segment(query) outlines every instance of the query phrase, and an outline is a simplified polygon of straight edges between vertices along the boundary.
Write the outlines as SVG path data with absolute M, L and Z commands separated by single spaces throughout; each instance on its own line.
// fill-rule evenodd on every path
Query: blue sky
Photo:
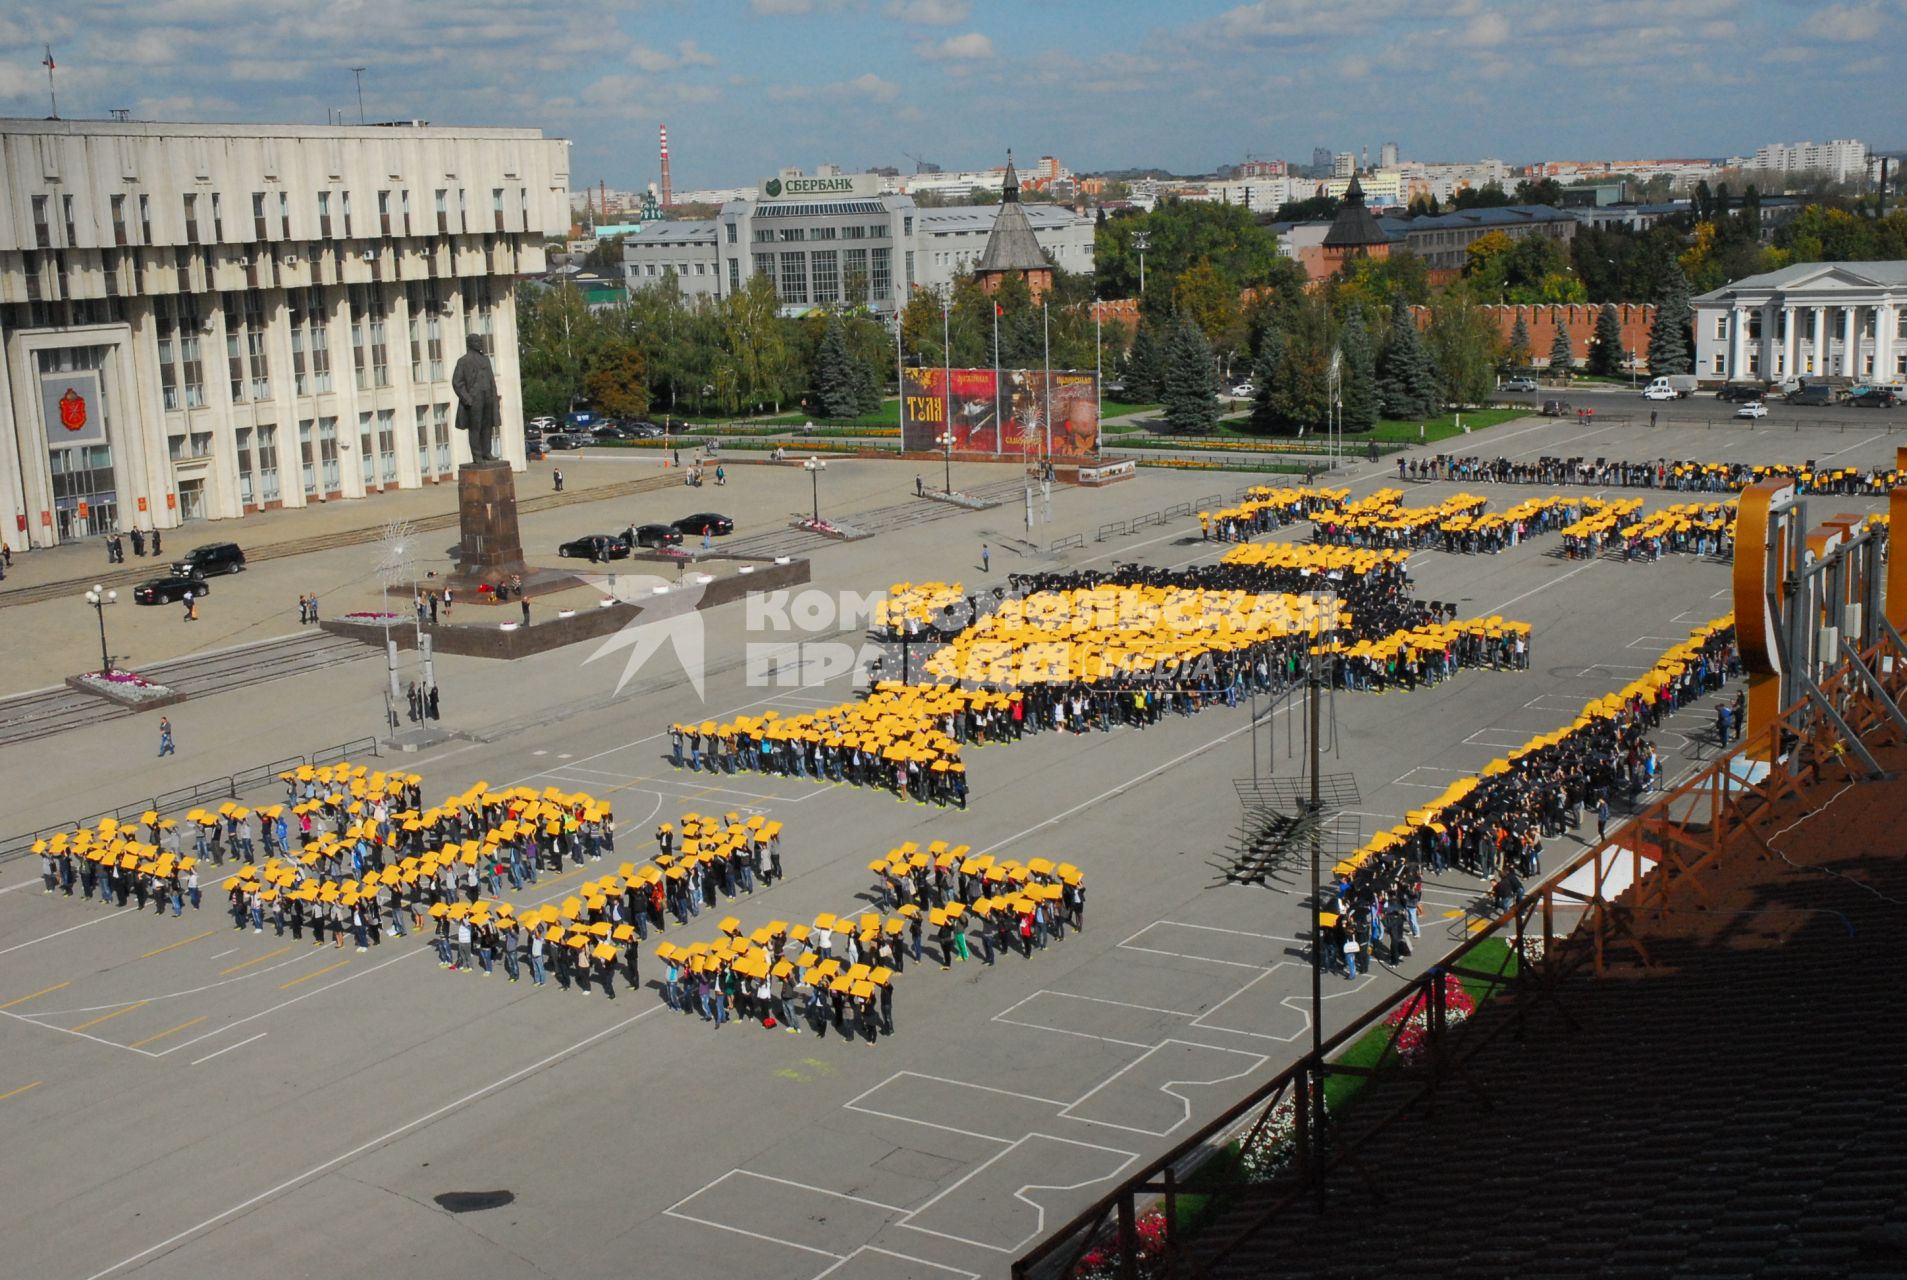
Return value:
M 0 0 L 0 113 L 43 117 L 48 107 L 41 45 L 53 43 L 63 115 L 96 116 L 127 106 L 141 119 L 323 122 L 330 107 L 357 116 L 350 66 L 364 64 L 367 114 L 454 123 L 532 125 L 574 140 L 574 181 L 632 188 L 656 177 L 656 124 L 668 122 L 676 188 L 750 183 L 782 166 L 900 164 L 908 151 L 952 168 L 995 164 L 1008 146 L 1027 159 L 1049 152 L 1080 171 L 1134 165 L 1198 173 L 1248 156 L 1307 159 L 1314 144 L 1348 150 L 1396 139 L 1408 158 L 1545 159 L 1739 154 L 1763 142 L 1857 136 L 1876 146 L 1907 147 L 1907 100 L 1896 79 L 1907 58 L 1907 0 L 1445 0 L 1177 0 L 580 0 L 540 7 L 513 0 L 78 0 L 59 6 Z

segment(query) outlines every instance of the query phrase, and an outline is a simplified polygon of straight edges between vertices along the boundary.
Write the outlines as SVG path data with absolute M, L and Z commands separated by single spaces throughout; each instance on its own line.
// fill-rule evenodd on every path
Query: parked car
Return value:
M 241 572 L 245 566 L 245 554 L 236 543 L 225 542 L 205 545 L 193 549 L 171 566 L 175 575 L 202 579 L 215 574 Z
M 642 547 L 663 548 L 680 544 L 683 538 L 682 532 L 671 524 L 649 523 L 633 527 L 635 545 Z
M 631 552 L 631 544 L 623 534 L 594 534 L 567 541 L 558 546 L 558 556 L 564 558 L 579 558 L 597 561 L 627 558 Z
M 1787 398 L 1791 404 L 1813 407 L 1822 407 L 1834 405 L 1840 400 L 1835 386 L 1824 382 L 1806 383 L 1789 394 Z
M 1734 417 L 1756 419 L 1766 417 L 1768 413 L 1765 403 L 1760 400 L 1751 400 L 1741 405 L 1736 411 Z
M 556 430 L 557 424 L 555 418 L 547 415 L 532 418 L 527 425 L 529 430 L 540 432 L 552 431 Z
M 584 443 L 583 438 L 562 433 L 551 433 L 544 437 L 543 446 L 546 451 L 573 450 L 582 448 Z
M 178 602 L 189 590 L 197 599 L 209 594 L 209 584 L 201 578 L 191 576 L 175 575 L 150 580 L 135 587 L 132 594 L 135 604 L 154 605 Z
M 1897 407 L 1902 402 L 1900 393 L 1890 388 L 1876 387 L 1866 389 L 1851 397 L 1848 403 L 1854 407 L 1887 408 Z
M 731 518 L 717 513 L 703 512 L 683 517 L 673 522 L 673 527 L 683 535 L 700 536 L 706 532 L 714 536 L 723 536 L 733 532 L 734 523 Z
M 1756 384 L 1730 383 L 1717 390 L 1716 399 L 1726 402 L 1744 403 L 1763 399 L 1764 393 L 1762 387 Z
M 1508 378 L 1501 385 L 1499 389 L 1504 392 L 1519 393 L 1532 393 L 1538 391 L 1538 384 L 1534 378 L 1523 376 Z
M 632 428 L 619 423 L 608 423 L 596 427 L 591 433 L 596 441 L 611 442 L 633 438 L 635 434 Z
M 632 438 L 650 439 L 662 437 L 666 432 L 662 425 L 650 420 L 638 419 L 626 424 L 632 433 Z
M 1253 397 L 1256 393 L 1256 386 L 1248 380 L 1235 385 L 1231 389 L 1231 396 L 1243 399 Z
M 1677 392 L 1670 387 L 1652 385 L 1642 390 L 1641 397 L 1650 401 L 1672 401 L 1680 398 Z
M 1540 416 L 1551 417 L 1564 417 L 1574 411 L 1569 401 L 1558 399 L 1550 399 L 1544 401 L 1539 412 Z

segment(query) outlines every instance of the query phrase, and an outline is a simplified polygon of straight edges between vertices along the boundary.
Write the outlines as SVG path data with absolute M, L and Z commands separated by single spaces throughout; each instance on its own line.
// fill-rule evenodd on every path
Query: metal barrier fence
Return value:
M 1084 544 L 1084 538 L 1082 534 L 1074 534 L 1055 539 L 1049 546 L 1049 551 L 1055 552 L 1071 548 L 1081 548 Z
M 1560 1010 L 1560 982 L 1588 968 L 1602 976 L 1610 946 L 1628 934 L 1649 963 L 1630 922 L 1663 909 L 1684 888 L 1701 900 L 1700 873 L 1728 851 L 1765 850 L 1780 800 L 1793 797 L 1808 805 L 1812 787 L 1845 783 L 1850 771 L 1834 747 L 1833 726 L 1804 700 L 1790 707 L 1756 740 L 1743 739 L 1647 807 L 1637 819 L 1548 876 L 1513 909 L 1488 922 L 1417 978 L 1387 996 L 1289 1067 L 1127 1177 L 1115 1189 L 1012 1264 L 1013 1280 L 1064 1280 L 1095 1247 L 1099 1265 L 1118 1277 L 1204 1273 L 1223 1263 L 1283 1212 L 1301 1201 L 1322 1201 L 1328 1173 L 1346 1163 L 1362 1170 L 1355 1153 L 1455 1078 L 1480 1088 L 1461 1065 L 1506 1031 L 1522 1035 L 1530 1012 L 1547 1004 Z M 1879 687 L 1869 687 L 1846 663 L 1820 685 L 1832 706 L 1867 706 L 1867 714 L 1846 717 L 1860 735 L 1896 727 L 1880 700 L 1896 705 L 1907 684 L 1907 655 L 1883 641 L 1861 656 L 1869 672 L 1888 672 Z M 1290 1121 L 1289 1162 L 1265 1181 L 1187 1180 L 1237 1136 L 1245 1150 L 1262 1139 L 1275 1118 Z M 1445 1001 L 1448 976 L 1512 996 L 1511 1016 L 1451 1021 Z M 1313 1110 L 1331 1076 L 1377 1079 L 1400 1087 L 1319 1123 Z M 1237 1210 L 1202 1234 L 1181 1231 L 1182 1200 L 1191 1195 Z M 1333 1060 L 1379 1028 L 1389 1028 L 1372 1066 Z M 1423 1025 L 1422 1049 L 1407 1062 L 1398 1051 L 1405 1023 L 1419 1019 Z M 1139 1230 L 1142 1208 L 1160 1199 L 1161 1229 Z M 1506 944 L 1494 968 L 1477 953 L 1491 939 Z M 1772 761 L 1759 777 L 1743 766 L 1753 755 Z M 1577 916 L 1573 926 L 1558 933 L 1558 912 Z
M 27 855 L 36 841 L 81 825 L 95 825 L 104 818 L 123 823 L 150 809 L 164 813 L 201 805 L 210 800 L 236 799 L 254 789 L 277 781 L 279 773 L 302 766 L 316 767 L 367 754 L 376 758 L 379 754 L 379 739 L 366 737 L 322 749 L 311 754 L 290 757 L 181 787 L 58 825 L 0 839 L 0 864 Z

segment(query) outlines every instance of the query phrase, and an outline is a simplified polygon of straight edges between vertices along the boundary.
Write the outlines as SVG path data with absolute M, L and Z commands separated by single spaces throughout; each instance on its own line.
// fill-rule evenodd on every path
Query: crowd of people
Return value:
M 1563 554 L 1567 559 L 1591 559 L 1606 553 L 1618 553 L 1627 561 L 1655 562 L 1672 553 L 1729 559 L 1733 553 L 1737 501 L 1676 504 L 1636 519 L 1642 499 L 1621 499 L 1562 528 Z
M 1640 460 L 1546 456 L 1531 460 L 1439 455 L 1420 459 L 1399 459 L 1399 480 L 1513 484 L 1578 485 L 1600 488 L 1625 487 L 1696 493 L 1733 493 L 1766 479 L 1792 479 L 1802 493 L 1879 496 L 1907 482 L 1907 473 L 1882 467 L 1816 467 L 1814 462 L 1761 464 L 1660 458 Z
M 1488 882 L 1491 907 L 1501 912 L 1522 899 L 1524 882 L 1541 874 L 1542 841 L 1579 828 L 1593 814 L 1599 839 L 1606 833 L 1612 801 L 1630 801 L 1659 784 L 1659 762 L 1650 734 L 1667 715 L 1721 688 L 1739 669 L 1732 614 L 1695 629 L 1687 640 L 1669 650 L 1648 673 L 1612 694 L 1589 703 L 1571 726 L 1536 738 L 1473 776 L 1457 780 L 1426 808 L 1406 814 L 1406 823 L 1377 834 L 1337 867 L 1318 904 L 1323 960 L 1351 978 L 1367 967 L 1377 941 L 1388 940 L 1393 962 L 1417 931 L 1416 902 L 1425 870 L 1437 875 L 1453 867 Z

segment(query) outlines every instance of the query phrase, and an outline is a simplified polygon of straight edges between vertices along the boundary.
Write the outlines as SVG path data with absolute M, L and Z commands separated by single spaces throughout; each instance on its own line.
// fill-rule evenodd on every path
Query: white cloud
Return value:
M 817 85 L 777 85 L 768 87 L 765 94 L 773 101 L 801 101 L 827 99 L 859 99 L 890 103 L 900 95 L 899 85 L 870 72 L 851 80 Z
M 996 54 L 991 38 L 980 32 L 970 32 L 937 41 L 928 41 L 917 44 L 914 49 L 921 58 L 933 61 L 965 61 L 991 59 Z
M 1874 39 L 1882 30 L 1882 18 L 1878 4 L 1856 6 L 1836 4 L 1823 8 L 1802 30 L 1807 34 L 1836 42 L 1860 42 Z
M 1506 43 L 1510 36 L 1510 21 L 1504 14 L 1496 11 L 1486 11 L 1479 14 L 1472 19 L 1461 37 L 1461 44 L 1477 48 L 1494 47 Z
M 965 0 L 890 0 L 885 10 L 889 16 L 901 21 L 921 25 L 946 26 L 964 22 L 970 12 L 970 4 Z
M 629 62 L 639 70 L 656 73 L 692 66 L 715 66 L 715 58 L 699 48 L 694 40 L 682 40 L 676 53 L 672 54 L 640 44 L 632 45 L 627 56 Z
M 807 14 L 813 10 L 813 0 L 751 0 L 751 8 L 756 14 L 770 16 L 795 16 Z

